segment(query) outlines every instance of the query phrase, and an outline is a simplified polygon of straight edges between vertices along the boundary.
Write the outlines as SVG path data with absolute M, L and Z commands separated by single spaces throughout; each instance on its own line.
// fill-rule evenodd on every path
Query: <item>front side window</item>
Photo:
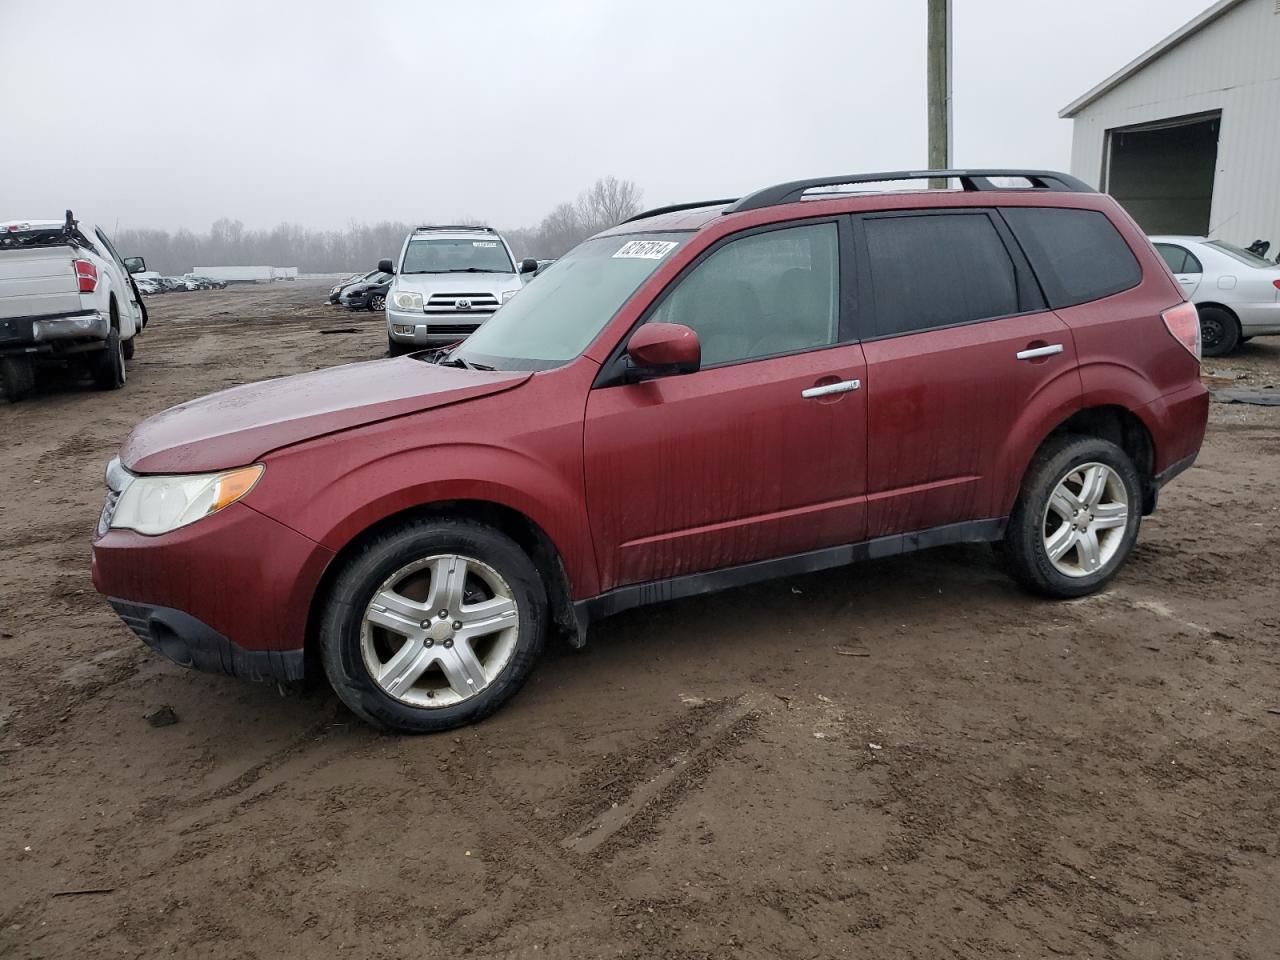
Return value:
M 875 313 L 875 335 L 892 336 L 1016 314 L 1020 310 L 1015 266 L 994 224 L 984 212 L 914 216 L 869 217 L 864 221 Z
M 837 226 L 832 222 L 773 230 L 730 241 L 710 255 L 679 282 L 647 322 L 680 323 L 698 333 L 704 367 L 767 357 L 831 345 L 839 339 L 839 252 Z
M 498 239 L 476 239 L 416 238 L 409 241 L 401 268 L 402 274 L 438 274 L 463 272 L 511 274 L 516 272 L 506 248 Z
M 1066 208 L 1004 207 L 1002 213 L 1024 251 L 1041 284 L 1050 307 L 1059 309 L 1103 298 L 1136 286 L 1142 279 L 1141 267 L 1123 238 L 1105 215 L 1098 211 Z

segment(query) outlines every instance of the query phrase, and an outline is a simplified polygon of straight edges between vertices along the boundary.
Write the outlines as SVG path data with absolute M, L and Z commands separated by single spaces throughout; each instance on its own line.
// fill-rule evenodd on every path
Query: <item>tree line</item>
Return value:
M 331 273 L 373 268 L 381 257 L 396 257 L 408 232 L 420 224 L 401 222 L 361 223 L 353 221 L 343 230 L 312 229 L 285 222 L 271 229 L 250 230 L 240 221 L 224 218 L 215 222 L 207 233 L 197 233 L 185 228 L 174 231 L 140 228 L 122 228 L 112 240 L 119 250 L 146 258 L 148 268 L 167 275 L 184 273 L 196 266 L 264 265 L 297 266 L 303 273 Z M 575 199 L 559 204 L 535 226 L 502 231 L 517 258 L 551 259 L 559 257 L 584 239 L 639 212 L 643 195 L 635 183 L 610 176 L 599 179 Z

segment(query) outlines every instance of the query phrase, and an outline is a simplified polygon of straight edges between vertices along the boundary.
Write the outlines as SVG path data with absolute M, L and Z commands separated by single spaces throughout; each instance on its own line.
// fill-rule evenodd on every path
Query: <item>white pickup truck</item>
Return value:
M 130 274 L 146 270 L 142 258 L 121 259 L 101 229 L 77 220 L 67 211 L 64 221 L 0 221 L 0 395 L 12 402 L 22 398 L 34 387 L 37 364 L 52 362 L 83 365 L 101 390 L 122 388 L 126 379 L 125 361 L 134 355 L 135 338 L 147 324 L 147 312 Z

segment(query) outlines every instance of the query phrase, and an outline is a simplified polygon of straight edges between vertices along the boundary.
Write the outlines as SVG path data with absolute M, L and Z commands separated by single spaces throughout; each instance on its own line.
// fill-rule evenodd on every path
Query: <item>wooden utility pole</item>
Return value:
M 951 58 L 952 8 L 951 0 L 926 0 L 928 12 L 927 47 L 927 68 L 928 166 L 932 169 L 945 169 L 952 167 L 952 62 Z M 942 182 L 932 181 L 934 187 L 946 186 Z

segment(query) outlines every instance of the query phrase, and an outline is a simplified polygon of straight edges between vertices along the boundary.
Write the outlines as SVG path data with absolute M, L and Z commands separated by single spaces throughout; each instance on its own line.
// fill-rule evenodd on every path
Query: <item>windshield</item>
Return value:
M 411 239 L 405 252 L 401 273 L 406 274 L 479 272 L 512 274 L 516 272 L 505 246 L 498 240 L 462 238 L 447 239 L 441 238 Z
M 1271 268 L 1277 265 L 1250 252 L 1225 242 L 1217 240 L 1210 240 L 1206 245 L 1214 248 L 1248 265 L 1261 268 Z
M 578 356 L 608 323 L 636 289 L 684 239 L 685 233 L 608 236 L 586 241 L 545 269 L 534 283 L 527 285 L 453 352 L 453 356 L 475 364 L 504 369 L 541 370 L 558 366 Z

